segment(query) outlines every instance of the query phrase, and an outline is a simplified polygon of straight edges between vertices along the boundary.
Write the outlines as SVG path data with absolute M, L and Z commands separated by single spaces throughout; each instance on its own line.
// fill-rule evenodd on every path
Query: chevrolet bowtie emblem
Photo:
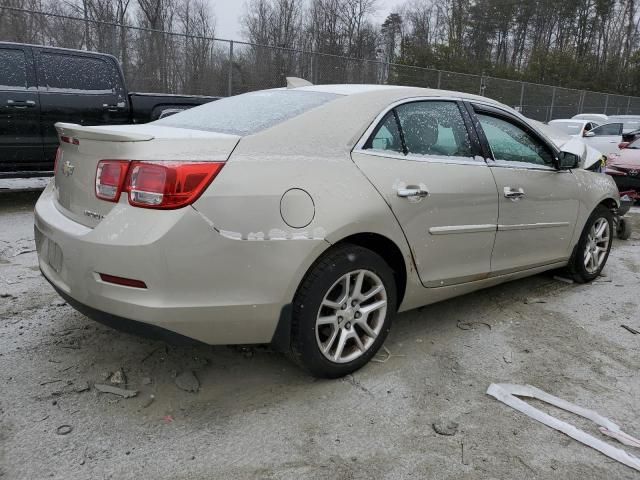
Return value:
M 62 167 L 62 173 L 67 177 L 71 176 L 74 172 L 75 166 L 73 165 L 67 160 L 68 161 L 65 161 Z

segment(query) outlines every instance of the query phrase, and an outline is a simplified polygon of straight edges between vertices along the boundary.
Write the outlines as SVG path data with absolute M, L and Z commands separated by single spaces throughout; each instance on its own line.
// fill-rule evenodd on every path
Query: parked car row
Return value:
M 86 125 L 112 125 L 145 123 L 165 115 L 169 111 L 176 112 L 211 101 L 216 97 L 138 93 L 127 92 L 122 69 L 114 56 L 98 53 L 4 42 L 0 42 L 0 178 L 42 175 L 53 170 L 55 153 L 59 143 L 54 123 L 62 121 Z
M 573 136 L 582 138 L 584 142 L 611 157 L 617 156 L 619 151 L 629 147 L 636 139 L 640 138 L 640 116 L 626 115 L 609 116 L 602 114 L 580 114 L 568 119 L 558 119 L 549 121 L 548 125 L 557 131 Z
M 579 114 L 570 119 L 558 119 L 547 122 L 556 137 L 566 136 L 579 137 L 586 145 L 597 150 L 606 156 L 606 167 L 605 172 L 613 177 L 616 184 L 621 192 L 633 191 L 640 195 L 640 116 L 623 115 L 615 116 L 608 116 L 601 114 Z

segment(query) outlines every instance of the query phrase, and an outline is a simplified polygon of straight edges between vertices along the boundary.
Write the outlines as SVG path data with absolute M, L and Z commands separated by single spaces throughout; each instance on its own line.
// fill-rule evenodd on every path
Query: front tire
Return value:
M 365 365 L 377 352 L 385 340 L 391 325 L 391 319 L 396 310 L 397 295 L 393 271 L 381 257 L 372 251 L 356 245 L 344 244 L 329 251 L 316 262 L 300 285 L 293 301 L 292 336 L 292 358 L 315 377 L 335 378 L 350 374 Z
M 613 215 L 610 209 L 600 205 L 593 212 L 587 221 L 573 255 L 569 268 L 575 281 L 581 283 L 586 283 L 591 281 L 599 276 L 607 261 L 611 247 L 614 233 L 613 220 Z

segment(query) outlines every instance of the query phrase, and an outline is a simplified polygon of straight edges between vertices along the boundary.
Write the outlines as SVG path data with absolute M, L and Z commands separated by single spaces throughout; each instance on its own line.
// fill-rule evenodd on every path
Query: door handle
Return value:
M 429 192 L 425 189 L 419 188 L 401 188 L 397 190 L 397 196 L 402 198 L 415 197 L 423 198 L 428 196 Z
M 525 196 L 525 193 L 522 187 L 515 189 L 512 187 L 504 187 L 504 197 L 512 200 L 516 200 L 521 198 Z
M 36 105 L 35 101 L 29 100 L 18 100 L 8 99 L 6 103 L 8 108 L 24 109 L 28 108 L 32 108 Z

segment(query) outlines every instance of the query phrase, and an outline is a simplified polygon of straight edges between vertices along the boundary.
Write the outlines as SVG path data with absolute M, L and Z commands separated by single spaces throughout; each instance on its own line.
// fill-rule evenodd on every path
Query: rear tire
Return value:
M 397 296 L 393 271 L 379 255 L 368 249 L 353 244 L 345 244 L 336 247 L 323 255 L 312 267 L 300 285 L 293 301 L 291 358 L 314 376 L 325 378 L 338 378 L 356 371 L 367 363 L 377 352 L 387 337 L 396 308 Z
M 605 265 L 608 258 L 613 240 L 614 229 L 613 226 L 613 213 L 606 207 L 599 205 L 590 216 L 587 221 L 569 264 L 569 270 L 574 280 L 579 283 L 586 283 L 591 281 L 598 277 Z

